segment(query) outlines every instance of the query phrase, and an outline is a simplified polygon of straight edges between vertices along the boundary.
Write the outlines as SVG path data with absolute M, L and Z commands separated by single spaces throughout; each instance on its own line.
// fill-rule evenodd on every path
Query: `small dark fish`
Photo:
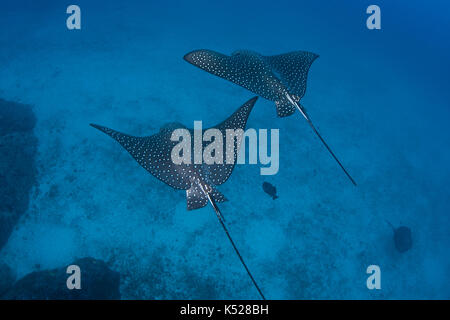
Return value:
M 267 182 L 264 182 L 262 186 L 264 191 L 265 192 L 273 198 L 274 200 L 278 198 L 278 196 L 276 194 L 276 187 L 271 184 Z
M 396 249 L 401 253 L 408 251 L 412 246 L 412 237 L 410 228 L 403 226 L 396 228 L 388 221 L 387 220 L 388 223 L 392 228 L 394 232 L 394 241 Z

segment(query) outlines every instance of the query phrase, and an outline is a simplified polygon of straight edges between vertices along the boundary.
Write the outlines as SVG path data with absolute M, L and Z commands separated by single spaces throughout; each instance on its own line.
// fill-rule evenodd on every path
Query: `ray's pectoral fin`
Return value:
M 314 53 L 305 51 L 297 51 L 289 53 L 266 57 L 267 60 L 272 69 L 280 75 L 280 77 L 284 84 L 288 86 L 291 94 L 295 94 L 301 98 L 305 95 L 308 73 L 311 65 L 318 57 L 318 55 Z
M 208 201 L 208 199 L 197 183 L 192 183 L 191 188 L 186 190 L 187 205 L 187 209 L 190 210 L 201 208 L 207 205 Z
M 211 193 L 211 194 L 213 198 L 216 202 L 221 203 L 227 201 L 228 201 L 224 195 L 219 191 L 215 188 L 213 186 Z
M 276 107 L 276 109 L 278 117 L 286 117 L 291 115 L 296 112 L 296 108 L 288 99 L 284 98 L 283 99 L 275 101 Z
M 203 191 L 198 183 L 192 183 L 191 188 L 186 190 L 187 206 L 187 210 L 192 210 L 202 208 L 208 204 L 208 197 Z M 209 186 L 211 189 L 210 193 L 212 197 L 216 202 L 221 203 L 227 201 L 227 200 L 223 194 L 213 187 Z

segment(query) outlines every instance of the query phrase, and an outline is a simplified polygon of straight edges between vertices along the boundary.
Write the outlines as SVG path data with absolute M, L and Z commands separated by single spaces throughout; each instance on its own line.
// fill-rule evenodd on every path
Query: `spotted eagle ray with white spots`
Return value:
M 186 129 L 190 132 L 192 149 L 191 156 L 196 152 L 203 152 L 205 145 L 204 141 L 201 150 L 195 150 L 194 143 L 194 131 L 178 123 L 171 123 L 162 127 L 158 133 L 147 137 L 136 137 L 94 124 L 90 125 L 107 134 L 120 143 L 140 165 L 158 179 L 175 189 L 186 190 L 187 209 L 191 210 L 203 207 L 209 202 L 216 213 L 218 219 L 240 260 L 257 290 L 263 299 L 265 298 L 238 250 L 225 225 L 223 216 L 216 203 L 225 202 L 226 198 L 214 186 L 224 184 L 230 176 L 234 167 L 240 147 L 243 135 L 239 133 L 231 145 L 227 143 L 226 147 L 234 150 L 225 150 L 225 152 L 234 152 L 234 161 L 210 164 L 195 164 L 195 162 L 176 164 L 172 161 L 172 150 L 178 142 L 171 139 L 173 131 L 177 129 Z M 225 141 L 227 129 L 239 130 L 245 130 L 247 120 L 258 97 L 254 97 L 243 105 L 226 120 L 214 127 L 222 133 L 223 142 Z
M 193 51 L 185 55 L 184 59 L 188 62 L 212 74 L 230 81 L 245 88 L 258 95 L 275 102 L 277 113 L 279 117 L 285 117 L 291 115 L 297 109 L 305 119 L 350 180 L 356 187 L 356 183 L 338 159 L 312 123 L 311 119 L 300 102 L 306 91 L 307 76 L 311 65 L 318 56 L 317 54 L 305 51 L 297 51 L 284 54 L 269 56 L 264 56 L 255 52 L 246 50 L 240 50 L 235 52 L 230 56 L 219 53 L 211 50 L 202 49 Z

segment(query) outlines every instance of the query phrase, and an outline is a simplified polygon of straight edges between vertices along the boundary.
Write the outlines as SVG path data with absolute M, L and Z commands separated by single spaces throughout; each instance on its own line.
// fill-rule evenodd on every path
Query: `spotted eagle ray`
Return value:
M 305 108 L 300 103 L 300 99 L 305 95 L 308 71 L 312 63 L 318 56 L 317 54 L 304 51 L 298 51 L 272 56 L 264 56 L 252 51 L 244 50 L 240 50 L 235 52 L 230 56 L 225 55 L 211 50 L 202 49 L 193 51 L 185 55 L 184 59 L 188 62 L 210 73 L 230 81 L 245 88 L 258 95 L 275 102 L 278 117 L 285 117 L 291 115 L 297 109 L 305 119 L 350 180 L 356 187 L 356 183 L 341 163 L 315 127 Z
M 235 164 L 243 135 L 237 135 L 232 145 L 227 143 L 225 152 L 234 152 L 234 161 L 220 164 L 195 164 L 195 162 L 176 164 L 171 160 L 172 149 L 179 143 L 171 139 L 172 134 L 175 129 L 185 129 L 190 132 L 191 140 L 191 146 L 194 146 L 193 140 L 195 135 L 194 131 L 178 123 L 171 123 L 162 127 L 158 133 L 147 137 L 137 137 L 122 133 L 99 125 L 90 124 L 95 128 L 107 134 L 120 143 L 140 165 L 158 179 L 175 189 L 186 190 L 187 210 L 197 209 L 206 206 L 208 202 L 212 205 L 218 219 L 240 260 L 261 297 L 265 299 L 263 294 L 243 259 L 228 231 L 222 214 L 217 204 L 226 201 L 225 196 L 214 187 L 223 184 L 230 176 Z M 226 130 L 231 129 L 235 130 L 240 129 L 245 130 L 248 117 L 258 97 L 254 97 L 243 105 L 226 120 L 214 127 L 222 133 L 223 142 L 226 138 Z M 197 151 L 193 147 L 193 152 L 202 152 L 205 147 L 204 141 L 201 151 Z

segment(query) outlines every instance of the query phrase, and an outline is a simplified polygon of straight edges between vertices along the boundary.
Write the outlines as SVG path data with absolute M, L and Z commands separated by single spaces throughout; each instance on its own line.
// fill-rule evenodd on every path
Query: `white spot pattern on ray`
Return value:
M 303 51 L 299 51 L 273 56 L 263 56 L 255 52 L 244 50 L 236 51 L 230 56 L 225 55 L 211 50 L 197 50 L 185 55 L 184 59 L 190 63 L 210 73 L 230 81 L 243 87 L 263 97 L 276 103 L 277 111 L 278 116 L 282 117 L 290 115 L 295 112 L 295 107 L 286 98 L 287 93 L 297 102 L 304 96 L 306 89 L 307 74 L 312 63 L 319 55 L 309 52 Z
M 137 137 L 122 133 L 99 125 L 90 124 L 95 128 L 110 136 L 121 144 L 141 166 L 161 181 L 176 189 L 190 190 L 187 192 L 188 202 L 188 209 L 194 209 L 202 207 L 207 204 L 207 199 L 205 195 L 197 190 L 197 185 L 192 183 L 192 181 L 201 181 L 211 186 L 212 190 L 211 194 L 217 202 L 222 202 L 226 200 L 220 192 L 213 188 L 213 186 L 222 184 L 228 179 L 232 172 L 240 147 L 241 139 L 237 139 L 230 148 L 234 148 L 234 162 L 231 164 L 192 164 L 173 164 L 171 157 L 172 148 L 178 143 L 170 139 L 173 131 L 180 128 L 185 128 L 182 124 L 176 123 L 171 123 L 166 125 L 155 135 L 144 137 Z M 226 129 L 245 129 L 248 117 L 257 99 L 257 96 L 247 102 L 242 106 L 226 120 L 214 127 L 218 129 L 222 134 L 225 141 Z M 190 128 L 191 140 L 194 136 L 194 131 Z M 193 140 L 190 146 L 194 146 Z

